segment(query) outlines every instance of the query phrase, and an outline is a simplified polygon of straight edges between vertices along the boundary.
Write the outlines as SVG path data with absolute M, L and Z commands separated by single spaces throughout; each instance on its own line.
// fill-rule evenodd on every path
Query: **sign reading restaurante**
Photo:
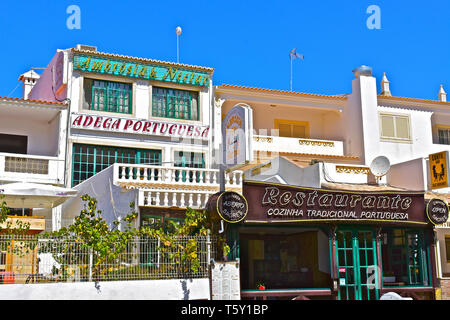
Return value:
M 187 84 L 206 87 L 209 86 L 209 75 L 204 72 L 195 71 L 176 67 L 159 65 L 154 65 L 146 63 L 138 63 L 129 61 L 115 60 L 92 56 L 79 55 L 75 54 L 74 57 L 73 69 L 78 70 L 113 75 L 123 76 L 144 79 L 170 82 L 174 83 Z
M 125 133 L 163 136 L 179 138 L 207 139 L 209 134 L 209 126 L 160 121 L 118 117 L 112 116 L 106 116 L 72 113 L 71 116 L 71 127 L 75 129 L 83 129 Z
M 244 196 L 248 202 L 250 208 L 245 222 L 300 222 L 316 220 L 335 222 L 341 221 L 371 223 L 389 222 L 426 225 L 424 196 L 424 192 L 353 192 L 338 190 L 329 190 L 297 187 L 267 183 L 247 181 L 244 184 Z

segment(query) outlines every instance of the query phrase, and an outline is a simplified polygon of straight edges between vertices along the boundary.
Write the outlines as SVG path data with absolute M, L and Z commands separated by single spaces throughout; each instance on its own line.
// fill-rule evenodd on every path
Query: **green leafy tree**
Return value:
M 224 239 L 218 236 L 217 226 L 206 210 L 187 208 L 184 221 L 180 224 L 168 220 L 166 226 L 155 228 L 144 226 L 138 229 L 133 226 L 138 215 L 134 210 L 134 203 L 130 203 L 130 213 L 121 221 L 113 221 L 111 228 L 102 216 L 102 211 L 97 208 L 97 200 L 86 194 L 81 197 L 84 203 L 79 216 L 75 217 L 73 224 L 46 235 L 53 239 L 40 247 L 41 252 L 52 252 L 52 246 L 58 246 L 57 254 L 53 255 L 55 260 L 61 264 L 61 269 L 57 272 L 65 279 L 70 276 L 70 265 L 82 266 L 81 274 L 84 278 L 91 275 L 93 280 L 112 280 L 123 277 L 127 270 L 132 273 L 147 274 L 152 277 L 159 272 L 179 277 L 187 272 L 196 273 L 200 271 L 204 271 L 200 265 L 200 259 L 206 260 L 206 251 L 200 248 L 196 237 L 204 237 L 210 235 L 218 241 L 224 254 L 228 254 L 229 249 Z M 156 249 L 160 256 L 176 263 L 169 265 L 155 266 L 141 262 L 137 264 L 125 259 L 132 258 L 132 254 L 123 255 L 123 253 L 132 251 L 139 252 L 135 242 L 130 241 L 138 237 L 143 240 L 140 244 L 143 245 L 147 239 L 149 243 L 158 239 L 160 244 Z M 90 271 L 86 259 L 86 252 L 89 252 L 92 262 Z M 122 223 L 122 231 L 117 227 Z M 140 252 L 141 258 L 147 254 Z M 124 265 L 133 265 L 130 267 L 120 267 Z
M 133 211 L 124 218 L 124 231 L 117 227 L 122 223 L 117 220 L 112 222 L 113 227 L 111 229 L 102 216 L 102 211 L 97 208 L 97 200 L 86 194 L 80 198 L 85 202 L 79 216 L 75 217 L 73 224 L 50 234 L 50 236 L 64 240 L 62 255 L 56 257 L 58 262 L 62 263 L 63 267 L 62 272 L 63 276 L 67 276 L 67 270 L 70 265 L 86 265 L 86 260 L 85 253 L 89 252 L 92 263 L 92 279 L 97 280 L 104 279 L 112 266 L 120 265 L 123 259 L 121 255 L 127 248 L 130 239 L 136 237 L 139 233 L 137 229 L 133 227 L 132 222 L 137 218 L 137 213 Z M 134 203 L 130 203 L 130 209 L 134 207 Z M 90 270 L 84 270 L 84 275 Z
M 0 232 L 3 234 L 7 234 L 11 235 L 13 234 L 18 235 L 22 235 L 27 234 L 29 230 L 31 225 L 29 222 L 25 222 L 19 219 L 15 220 L 15 223 L 13 224 L 12 220 L 7 218 L 10 214 L 10 210 L 7 206 L 7 204 L 4 200 L 5 196 L 0 194 Z M 6 221 L 6 228 L 1 227 Z

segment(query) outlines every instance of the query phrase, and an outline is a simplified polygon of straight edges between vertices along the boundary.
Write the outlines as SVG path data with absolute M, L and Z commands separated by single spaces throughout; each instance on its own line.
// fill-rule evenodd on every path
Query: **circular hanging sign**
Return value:
M 448 206 L 446 202 L 440 199 L 434 198 L 429 201 L 427 205 L 426 210 L 428 218 L 434 225 L 438 225 L 442 224 L 446 222 L 449 216 L 449 210 Z
M 243 196 L 236 192 L 232 191 L 224 191 L 211 196 L 208 202 L 208 209 L 217 212 L 221 219 L 229 223 L 237 223 L 241 221 L 246 217 L 248 210 L 248 204 L 246 200 Z

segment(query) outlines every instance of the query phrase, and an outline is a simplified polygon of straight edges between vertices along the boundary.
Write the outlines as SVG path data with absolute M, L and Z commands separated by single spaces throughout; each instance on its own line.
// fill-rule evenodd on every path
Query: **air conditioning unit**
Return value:
M 78 44 L 76 47 L 77 50 L 81 50 L 88 51 L 96 52 L 97 51 L 97 47 L 96 46 L 92 46 L 86 45 Z

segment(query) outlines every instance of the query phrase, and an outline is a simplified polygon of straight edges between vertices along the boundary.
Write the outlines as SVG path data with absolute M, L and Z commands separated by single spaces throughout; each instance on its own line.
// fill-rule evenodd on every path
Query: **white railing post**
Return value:
M 167 206 L 165 207 L 169 206 L 168 192 L 164 192 L 164 206 Z
M 93 266 L 93 250 L 94 249 L 90 248 L 89 253 L 89 282 L 93 281 L 92 280 Z
M 193 194 L 191 191 L 189 194 L 189 203 L 188 201 L 189 207 L 191 207 L 192 209 L 193 203 Z

